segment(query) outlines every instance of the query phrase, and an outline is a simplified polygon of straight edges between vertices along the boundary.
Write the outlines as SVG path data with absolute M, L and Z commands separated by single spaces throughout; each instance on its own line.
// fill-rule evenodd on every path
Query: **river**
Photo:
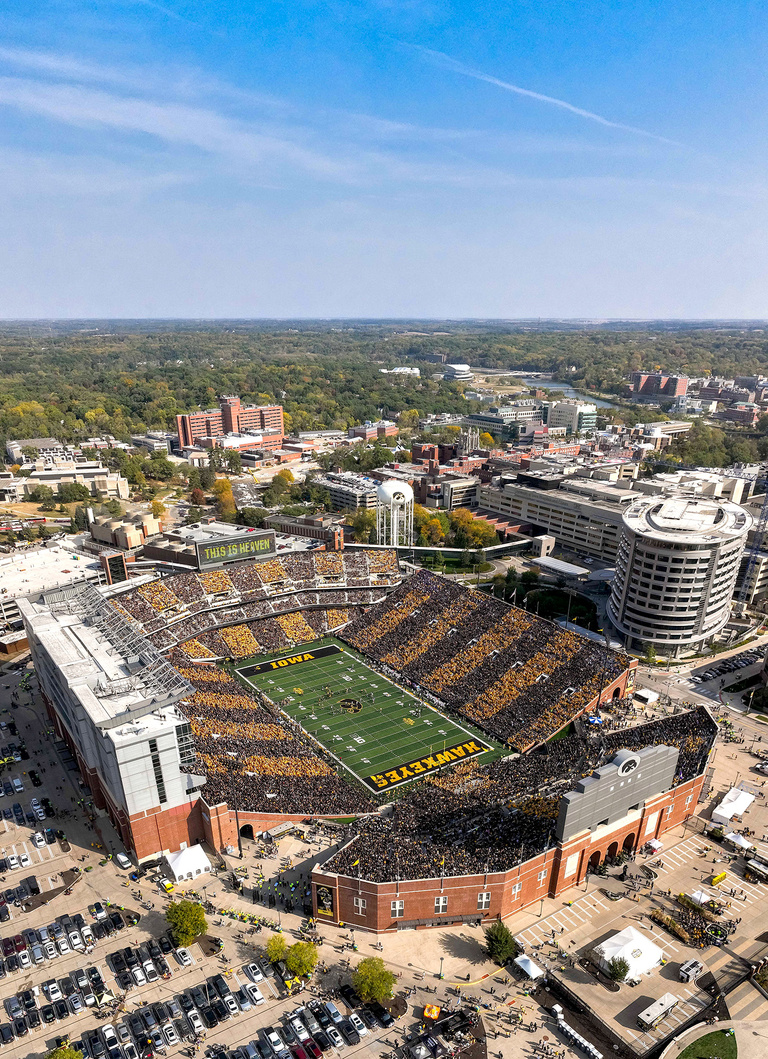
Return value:
M 537 378 L 521 378 L 520 380 L 532 388 L 540 388 L 561 391 L 564 397 L 571 399 L 580 400 L 591 403 L 599 407 L 617 407 L 613 403 L 596 397 L 590 394 L 581 393 L 575 390 L 569 383 L 557 381 L 551 379 Z

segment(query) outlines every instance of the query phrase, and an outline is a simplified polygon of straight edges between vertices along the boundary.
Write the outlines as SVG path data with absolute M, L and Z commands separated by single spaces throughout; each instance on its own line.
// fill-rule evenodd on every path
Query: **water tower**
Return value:
M 411 547 L 413 539 L 413 519 L 414 495 L 412 487 L 406 482 L 395 480 L 387 480 L 379 484 L 377 488 L 376 523 L 377 544 L 395 547 L 400 546 Z

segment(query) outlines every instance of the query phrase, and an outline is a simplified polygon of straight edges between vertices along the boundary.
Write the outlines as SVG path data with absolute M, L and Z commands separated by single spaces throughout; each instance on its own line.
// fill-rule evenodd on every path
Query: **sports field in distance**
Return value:
M 370 789 L 379 792 L 405 784 L 444 766 L 478 756 L 484 763 L 504 753 L 501 747 L 474 728 L 457 723 L 369 667 L 353 649 L 333 638 L 325 638 L 290 652 L 259 659 L 240 660 L 234 668 L 239 677 L 267 696 Z

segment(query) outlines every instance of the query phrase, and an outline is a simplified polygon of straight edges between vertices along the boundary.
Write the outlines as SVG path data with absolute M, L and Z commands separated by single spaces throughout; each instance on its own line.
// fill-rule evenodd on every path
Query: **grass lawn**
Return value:
M 678 1059 L 709 1059 L 714 1056 L 718 1059 L 737 1059 L 737 1046 L 735 1036 L 725 1034 L 722 1030 L 706 1034 L 695 1041 L 684 1050 Z
M 389 790 L 463 758 L 480 756 L 485 763 L 505 753 L 503 748 L 470 724 L 458 723 L 369 667 L 355 651 L 331 636 L 280 655 L 239 661 L 233 669 L 239 678 L 263 693 L 313 738 L 345 768 L 373 791 Z

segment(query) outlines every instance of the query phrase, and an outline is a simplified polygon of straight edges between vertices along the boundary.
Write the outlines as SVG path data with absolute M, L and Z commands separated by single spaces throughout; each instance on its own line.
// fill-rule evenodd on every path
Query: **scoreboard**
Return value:
M 202 570 L 230 562 L 251 558 L 262 558 L 275 554 L 276 548 L 274 531 L 262 533 L 255 532 L 196 544 L 198 567 Z

